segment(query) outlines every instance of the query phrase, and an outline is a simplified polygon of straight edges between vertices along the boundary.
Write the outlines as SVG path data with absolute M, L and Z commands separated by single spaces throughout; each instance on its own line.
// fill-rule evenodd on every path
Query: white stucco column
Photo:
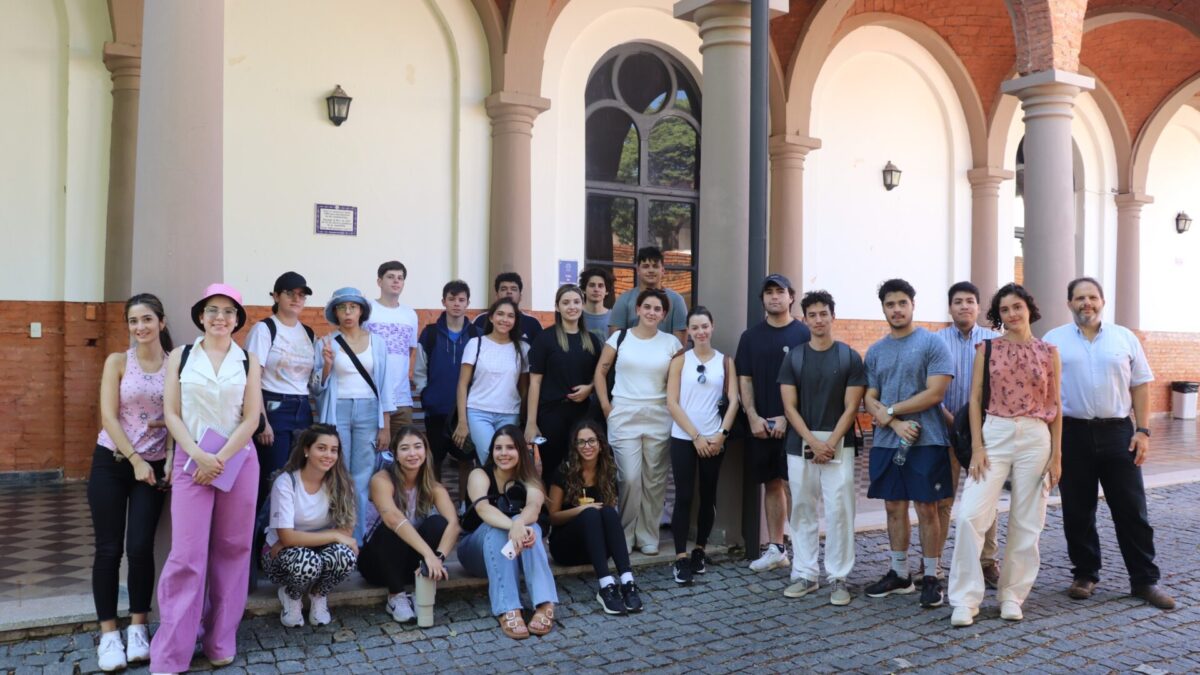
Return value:
M 967 174 L 972 190 L 972 234 L 970 279 L 979 288 L 982 302 L 986 303 L 998 288 L 1000 283 L 999 262 L 997 256 L 999 189 L 1002 182 L 1015 177 L 1013 171 L 988 167 L 970 169 Z M 1010 264 L 1005 279 L 1012 273 Z
M 1033 328 L 1039 336 L 1051 328 L 1069 322 L 1071 317 L 1064 299 L 1068 283 L 1075 275 L 1075 202 L 1073 182 L 1073 156 L 1071 126 L 1075 96 L 1095 86 L 1092 78 L 1069 72 L 1049 70 L 1035 73 L 1005 82 L 1001 91 L 1018 97 L 1023 104 L 1025 129 L 1024 158 L 1024 192 L 1025 228 L 1024 285 L 1038 301 L 1043 317 Z
M 104 283 L 103 296 L 106 301 L 123 301 L 132 294 L 131 278 L 133 258 L 133 232 L 139 99 L 141 75 L 141 46 L 109 42 L 104 44 L 103 61 L 111 74 L 112 86 L 112 116 L 111 123 Z
M 208 283 L 223 280 L 223 141 L 224 3 L 205 0 L 146 2 L 142 48 L 142 80 L 138 134 L 133 239 L 132 290 L 154 292 L 164 301 L 170 326 L 177 343 L 197 334 L 187 312 Z
M 485 98 L 486 109 L 492 122 L 492 161 L 489 242 L 489 288 L 493 277 L 502 272 L 516 271 L 524 281 L 523 297 L 529 300 L 525 303 L 528 308 L 534 297 L 531 252 L 531 152 L 532 130 L 535 118 L 550 107 L 549 99 L 501 90 Z M 490 299 L 491 293 L 480 295 Z
M 771 164 L 769 272 L 783 273 L 801 293 L 805 287 L 803 273 L 803 179 L 806 156 L 810 151 L 821 147 L 821 140 L 804 136 L 779 134 L 771 137 L 769 148 Z
M 1130 329 L 1140 329 L 1140 216 L 1143 205 L 1153 203 L 1153 197 L 1140 193 L 1122 193 L 1115 197 L 1118 215 L 1117 252 L 1117 276 L 1115 292 L 1115 322 Z

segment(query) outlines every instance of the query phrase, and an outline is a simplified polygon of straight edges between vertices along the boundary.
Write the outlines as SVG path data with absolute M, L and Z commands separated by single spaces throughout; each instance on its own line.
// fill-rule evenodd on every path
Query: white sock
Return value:
M 108 636 L 112 636 L 119 641 L 121 636 L 119 629 L 115 630 L 101 634 L 101 638 L 102 640 Z
M 615 578 L 611 575 L 607 575 L 599 580 L 599 586 L 602 588 L 615 584 L 616 582 Z
M 939 569 L 940 560 L 939 557 L 923 557 L 924 573 L 927 576 L 937 576 Z
M 901 577 L 905 577 L 909 576 L 908 567 L 907 551 L 890 551 L 891 563 L 891 570 Z
M 620 579 L 622 584 L 630 583 L 634 581 L 634 577 L 631 571 L 628 571 L 621 574 Z

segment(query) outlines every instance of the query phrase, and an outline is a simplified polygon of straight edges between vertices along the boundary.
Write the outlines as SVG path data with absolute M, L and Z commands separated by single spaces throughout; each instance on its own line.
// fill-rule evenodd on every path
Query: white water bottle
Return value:
M 427 566 L 423 562 L 415 577 L 414 590 L 417 625 L 423 628 L 433 627 L 434 622 L 434 608 L 436 593 L 436 581 L 429 577 Z

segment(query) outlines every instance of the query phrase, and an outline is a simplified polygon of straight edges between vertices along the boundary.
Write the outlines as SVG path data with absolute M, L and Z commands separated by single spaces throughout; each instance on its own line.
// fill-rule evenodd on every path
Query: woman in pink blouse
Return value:
M 1001 618 L 1014 621 L 1023 619 L 1021 607 L 1037 576 L 1040 562 L 1038 540 L 1044 526 L 1047 496 L 1061 476 L 1061 437 L 1060 360 L 1055 346 L 1032 336 L 1031 324 L 1041 318 L 1034 299 L 1021 285 L 1009 283 L 993 296 L 987 317 L 996 329 L 1005 328 L 1005 335 L 992 341 L 990 361 L 985 364 L 985 345 L 979 345 L 974 363 L 969 411 L 972 436 L 972 457 L 959 508 L 955 548 L 949 581 L 949 599 L 953 609 L 951 624 L 957 627 L 972 625 L 986 590 L 978 560 L 984 534 L 993 521 L 1004 482 L 1012 482 L 1004 566 L 997 590 Z M 990 396 L 983 401 L 984 367 L 988 368 Z

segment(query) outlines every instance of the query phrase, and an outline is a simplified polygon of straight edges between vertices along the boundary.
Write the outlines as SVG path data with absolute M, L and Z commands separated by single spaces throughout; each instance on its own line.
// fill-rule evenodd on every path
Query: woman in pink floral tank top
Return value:
M 970 410 L 972 457 L 959 509 L 955 547 L 949 581 L 949 599 L 953 609 L 951 624 L 958 627 L 971 625 L 985 594 L 985 583 L 978 561 L 984 534 L 993 521 L 1004 482 L 1012 482 L 1005 559 L 997 591 L 1001 618 L 1014 621 L 1022 619 L 1022 605 L 1037 577 L 1040 563 L 1038 541 L 1044 526 L 1047 496 L 1061 476 L 1061 434 L 1062 424 L 1060 388 L 1061 363 L 1056 347 L 1033 336 L 1030 325 L 1041 317 L 1034 299 L 1021 285 L 1009 283 L 994 294 L 987 316 L 996 329 L 1005 328 L 1005 335 L 991 341 L 990 360 L 985 364 L 985 345 L 978 346 L 971 387 Z M 989 380 L 989 400 L 983 400 L 983 379 L 986 367 Z

